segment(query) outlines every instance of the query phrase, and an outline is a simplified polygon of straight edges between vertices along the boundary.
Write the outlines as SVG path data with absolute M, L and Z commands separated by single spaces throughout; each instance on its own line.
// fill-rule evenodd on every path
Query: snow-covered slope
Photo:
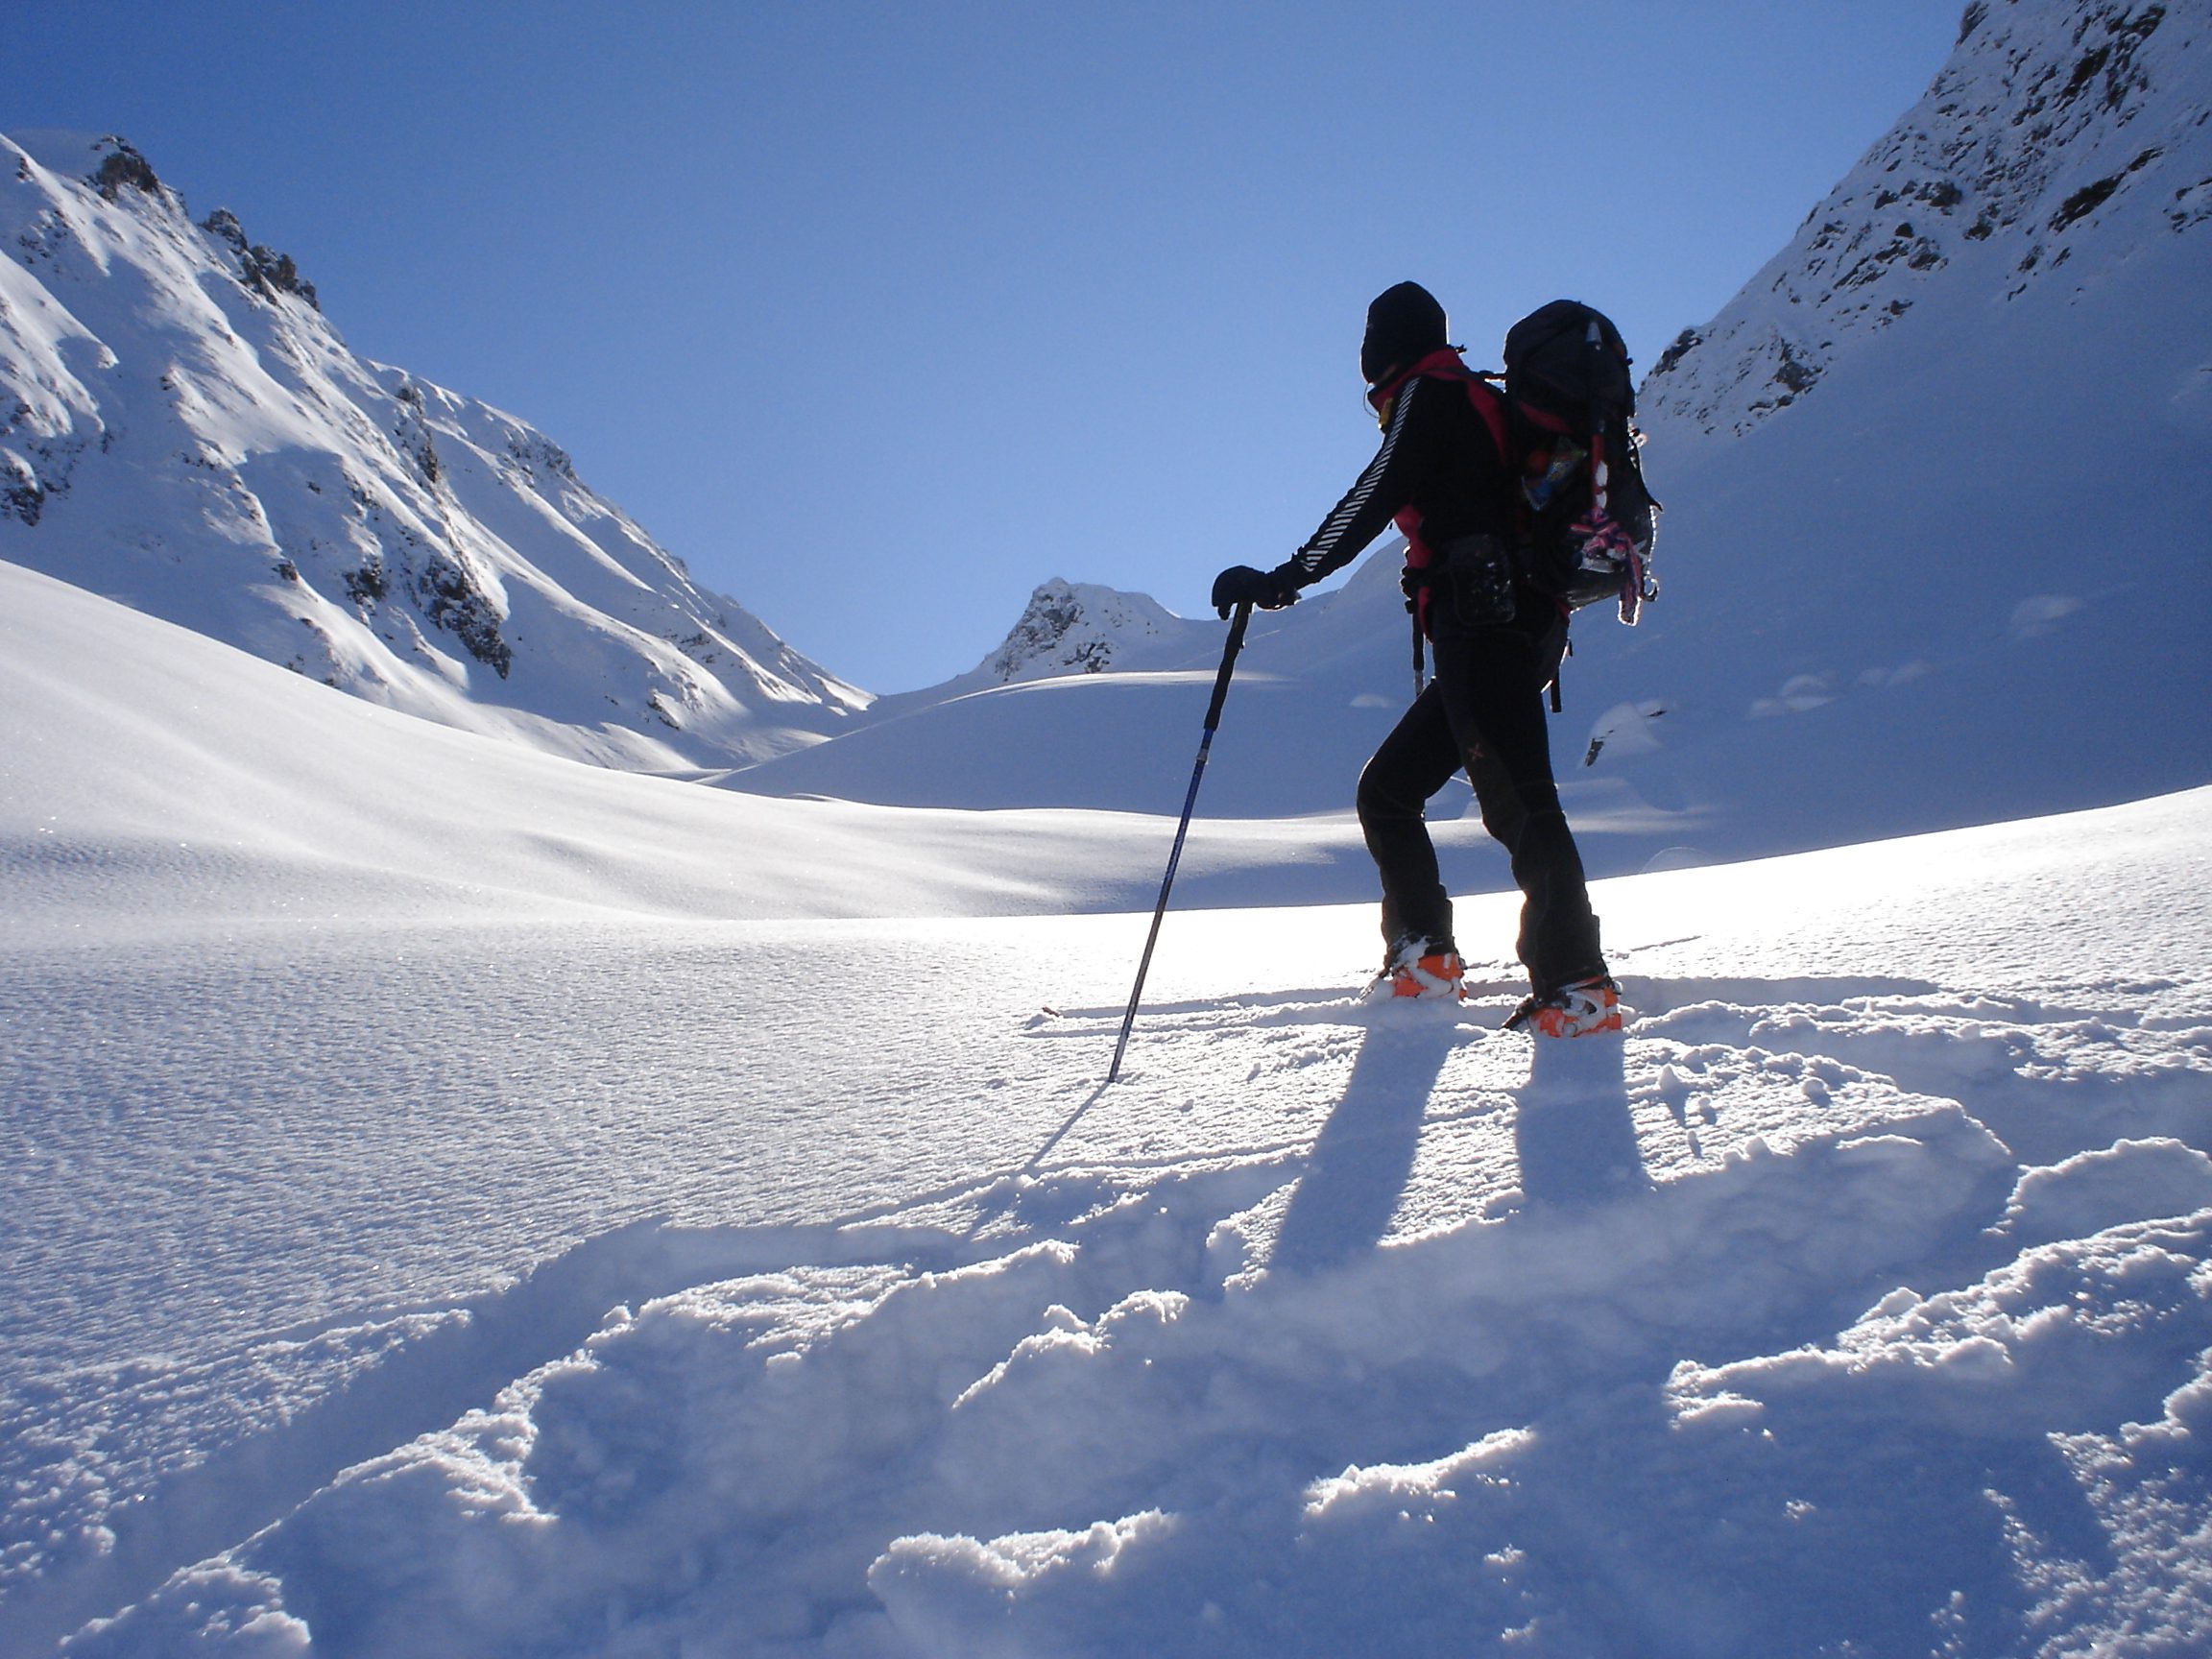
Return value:
M 0 1653 L 114 1656 L 1154 1655 L 2198 1656 L 2212 1612 L 2212 791 L 1597 885 L 1630 1019 L 1624 1040 L 1540 1046 L 1496 1026 L 1517 991 L 1503 865 L 1449 861 L 1478 994 L 1464 1008 L 1370 1008 L 1354 998 L 1376 934 L 1369 871 L 1341 819 L 1199 825 L 1119 1084 L 1102 1087 L 1168 834 L 1164 815 L 895 808 L 725 792 L 592 767 L 409 718 L 0 559 Z M 1916 279 L 1915 302 L 1743 434 L 1672 419 L 1656 441 L 1671 591 L 1641 632 L 1590 630 L 1568 681 L 1575 814 L 1603 861 L 1814 840 L 2204 781 L 2207 288 L 2193 225 L 2099 255 L 2128 183 L 2079 218 L 2068 262 L 2021 292 L 1969 278 L 2000 230 Z M 745 775 L 785 794 L 937 789 L 992 806 L 1081 787 L 1177 808 L 1220 631 L 1116 621 L 1069 589 L 1129 670 L 1022 679 L 903 712 Z M 1386 555 L 1331 598 L 1259 620 L 1208 780 L 1210 811 L 1297 790 L 1335 805 L 1406 680 L 1406 637 Z M 230 475 L 159 461 L 185 420 L 0 258 L 12 351 L 76 458 L 26 416 L 2 445 L 71 488 L 10 495 L 7 551 L 87 502 L 149 503 L 146 534 L 183 535 Z M 271 310 L 265 362 L 314 335 L 296 274 L 249 248 L 198 291 Z M 86 258 L 138 236 L 199 245 L 124 162 L 147 205 L 63 192 Z M 2131 50 L 2127 76 L 2187 83 L 2200 12 L 2174 7 Z M 1993 8 L 1962 44 L 2069 39 L 2053 7 Z M 299 373 L 292 395 L 397 408 Z M 172 354 L 230 347 L 199 312 Z M 156 550 L 117 566 L 179 595 Z M 224 555 L 224 508 L 191 545 Z
M 1792 244 L 1645 384 L 1649 475 L 1666 507 L 1657 559 L 1667 591 L 1633 633 L 1593 611 L 1579 619 L 1553 743 L 1569 806 L 1599 871 L 1760 854 L 2120 801 L 2212 780 L 2212 664 L 2202 619 L 2212 613 L 2212 26 L 2202 9 L 2017 0 L 1969 12 L 1966 33 L 1926 97 L 1847 176 Z M 735 788 L 933 804 L 1169 805 L 1178 801 L 1221 634 L 1209 620 L 1179 662 L 1179 685 L 1147 674 L 1072 676 L 951 699 L 901 698 L 901 718 L 733 776 Z M 1409 691 L 1407 629 L 1383 548 L 1342 592 L 1256 623 L 1205 781 L 1201 814 L 1341 811 L 1359 765 Z M 1366 458 L 1348 452 L 1342 478 L 1314 479 L 1316 512 Z M 961 758 L 984 745 L 1016 758 L 983 768 Z
M 1634 1022 L 1623 1044 L 1532 1045 L 1494 1025 L 1518 987 L 1492 958 L 1467 1009 L 1366 1009 L 1350 995 L 1375 948 L 1368 904 L 1172 916 L 1121 1083 L 1100 1089 L 1145 916 L 946 918 L 961 902 L 1046 905 L 1079 864 L 1157 870 L 1161 820 L 902 811 L 749 799 L 581 766 L 390 714 L 38 575 L 0 571 L 0 1652 L 91 1655 L 1125 1654 L 1365 1654 L 2187 1653 L 2212 1615 L 2205 1436 L 2212 1311 L 2212 790 L 2061 819 L 1599 884 Z M 1462 937 L 1502 951 L 1512 902 L 1466 898 Z M 71 680 L 68 642 L 112 635 L 111 675 Z M 863 902 L 934 921 L 847 921 Z
M 607 763 L 658 770 L 756 757 L 818 740 L 869 700 L 791 650 L 733 601 L 702 589 L 625 515 L 586 488 L 558 445 L 513 417 L 349 352 L 289 258 L 250 243 L 234 216 L 220 209 L 198 226 L 142 157 L 120 140 L 28 133 L 0 143 L 0 553 L 371 700 L 444 723 Z
M 818 795 L 885 804 L 1004 808 L 1056 806 L 1172 813 L 1179 810 L 1223 644 L 1224 626 L 1211 618 L 1138 635 L 1108 634 L 1115 665 L 1102 672 L 1057 673 L 1034 659 L 1007 684 L 998 683 L 988 664 L 946 685 L 882 699 L 866 721 L 830 743 L 731 773 L 720 781 L 736 789 L 770 795 Z M 1256 615 L 1206 779 L 1201 809 L 1211 818 L 1269 818 L 1344 810 L 1363 757 L 1388 729 L 1408 693 L 1408 642 L 1391 557 L 1370 559 L 1345 588 L 1283 613 Z
M 217 642 L 20 567 L 0 562 L 0 948 L 66 939 L 87 925 L 157 931 L 210 923 L 250 929 L 345 920 L 400 926 L 471 919 L 517 924 L 609 913 L 678 920 L 974 915 L 1130 909 L 1151 902 L 1171 830 L 1065 811 L 982 815 L 764 800 L 576 763 L 470 733 L 438 729 L 312 684 Z M 1351 827 L 1211 822 L 1191 841 L 1178 902 L 1196 905 L 1362 897 L 1372 878 Z M 156 872 L 168 897 L 155 907 L 135 897 Z
M 1666 707 L 1648 753 L 1620 756 L 1619 781 L 1654 802 L 1703 802 L 1723 820 L 1759 827 L 1734 848 L 1795 845 L 2119 800 L 2212 779 L 2212 728 L 2184 711 L 2212 706 L 2212 661 L 2200 621 L 2212 604 L 2212 218 L 2197 209 L 2212 173 L 2212 16 L 2202 8 L 2017 0 L 1968 10 L 1966 34 L 1924 98 L 1841 182 L 1793 244 L 1704 330 L 1704 342 L 1646 382 L 1651 469 L 1671 508 L 1659 553 L 1670 589 L 1651 629 L 1601 661 L 1608 706 Z M 1818 374 L 1784 408 L 1764 366 L 1787 342 Z

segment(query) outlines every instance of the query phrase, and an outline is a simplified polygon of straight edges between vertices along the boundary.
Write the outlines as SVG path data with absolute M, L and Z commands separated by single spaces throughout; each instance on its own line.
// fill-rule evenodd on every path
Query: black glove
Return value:
M 1219 617 L 1226 619 L 1237 606 L 1247 603 L 1267 610 L 1283 608 L 1297 602 L 1297 588 L 1282 570 L 1262 571 L 1250 566 L 1238 565 L 1223 570 L 1215 579 L 1211 597 Z
M 1399 586 L 1405 597 L 1405 610 L 1410 614 L 1418 615 L 1420 612 L 1421 594 L 1431 586 L 1432 569 L 1429 566 L 1415 567 L 1407 565 L 1401 572 Z

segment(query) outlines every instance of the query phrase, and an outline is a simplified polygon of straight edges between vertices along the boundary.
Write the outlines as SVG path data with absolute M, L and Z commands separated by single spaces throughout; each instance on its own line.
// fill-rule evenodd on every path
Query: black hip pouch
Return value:
M 1456 538 L 1435 550 L 1445 575 L 1444 590 L 1448 594 L 1453 614 L 1461 625 L 1470 627 L 1496 626 L 1511 622 L 1517 613 L 1510 553 L 1500 537 L 1484 533 Z

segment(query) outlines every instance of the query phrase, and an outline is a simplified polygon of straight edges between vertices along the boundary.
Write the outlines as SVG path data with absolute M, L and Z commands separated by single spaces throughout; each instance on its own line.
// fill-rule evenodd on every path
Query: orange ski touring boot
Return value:
M 1528 996 L 1505 1023 L 1506 1030 L 1528 1024 L 1539 1035 L 1551 1038 L 1570 1038 L 1623 1031 L 1618 984 L 1608 975 L 1599 974 L 1566 985 L 1544 997 Z
M 1388 1002 L 1397 998 L 1459 1001 L 1466 998 L 1463 963 L 1451 942 L 1417 938 L 1401 942 L 1387 956 L 1383 970 L 1370 985 L 1365 996 L 1370 1002 Z

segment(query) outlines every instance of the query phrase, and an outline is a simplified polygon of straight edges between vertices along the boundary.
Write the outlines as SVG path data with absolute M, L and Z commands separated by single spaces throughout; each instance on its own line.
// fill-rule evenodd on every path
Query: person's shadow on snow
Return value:
M 1528 1204 L 1570 1205 L 1608 1201 L 1648 1189 L 1650 1182 L 1643 1162 L 1627 1096 L 1623 1041 L 1616 1035 L 1561 1040 L 1533 1037 L 1529 1080 L 1518 1094 L 1515 1136 L 1523 1196 Z
M 1372 1248 L 1382 1237 L 1411 1173 L 1428 1105 L 1448 1056 L 1466 1034 L 1459 1024 L 1412 1017 L 1402 1023 L 1385 1017 L 1368 1029 L 1343 1094 L 1312 1146 L 1268 1259 L 1271 1270 L 1306 1274 L 1336 1266 Z

